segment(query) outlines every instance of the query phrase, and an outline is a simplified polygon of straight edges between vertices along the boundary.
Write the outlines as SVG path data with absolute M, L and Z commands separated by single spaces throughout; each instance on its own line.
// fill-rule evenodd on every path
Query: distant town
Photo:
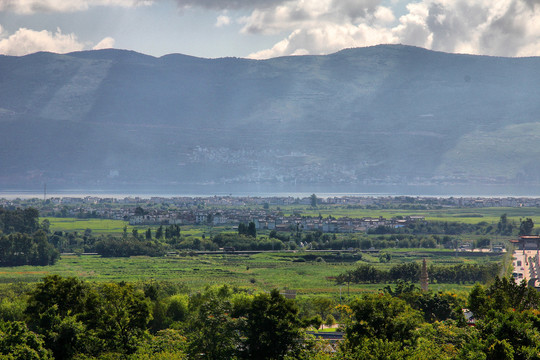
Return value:
M 43 216 L 110 219 L 128 221 L 130 225 L 192 225 L 231 226 L 231 230 L 240 224 L 253 222 L 257 230 L 270 230 L 288 232 L 297 230 L 310 231 L 320 231 L 326 233 L 349 233 L 364 232 L 381 226 L 396 228 L 403 227 L 413 222 L 425 220 L 423 215 L 398 216 L 389 219 L 382 217 L 361 217 L 305 216 L 300 210 L 302 206 L 315 210 L 339 207 L 357 209 L 393 209 L 426 210 L 452 208 L 515 207 L 540 207 L 540 198 L 514 197 L 497 198 L 455 197 L 365 196 L 367 197 L 349 196 L 319 198 L 314 194 L 308 197 L 299 198 L 291 197 L 245 197 L 223 196 L 201 197 L 159 197 L 143 198 L 139 197 L 105 198 L 89 196 L 83 197 L 54 197 L 43 199 L 0 199 L 0 206 L 7 208 L 36 207 Z

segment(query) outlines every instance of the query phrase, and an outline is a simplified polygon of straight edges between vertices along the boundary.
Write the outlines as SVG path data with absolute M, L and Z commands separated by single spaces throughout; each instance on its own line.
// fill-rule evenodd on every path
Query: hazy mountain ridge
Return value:
M 0 155 L 0 184 L 7 186 L 48 183 L 60 186 L 85 185 L 113 186 L 176 184 L 237 184 L 248 183 L 277 184 L 336 184 L 481 182 L 488 183 L 540 182 L 540 167 L 535 165 L 537 152 L 533 147 L 539 137 L 540 58 L 503 58 L 439 53 L 400 44 L 345 50 L 326 56 L 284 57 L 261 61 L 234 58 L 204 59 L 176 54 L 156 58 L 129 51 L 105 50 L 72 53 L 64 55 L 40 53 L 19 57 L 0 56 L 0 139 L 3 145 Z

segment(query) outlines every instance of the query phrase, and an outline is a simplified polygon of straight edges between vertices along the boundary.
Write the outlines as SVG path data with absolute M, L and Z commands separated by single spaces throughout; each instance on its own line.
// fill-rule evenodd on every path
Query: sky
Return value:
M 406 44 L 444 52 L 518 57 L 525 56 L 540 56 L 540 0 L 259 0 L 0 0 L 0 54 L 20 56 L 39 51 L 62 53 L 76 51 L 109 48 L 127 49 L 158 57 L 169 53 L 179 53 L 206 58 L 235 57 L 262 59 L 288 55 L 327 54 L 346 48 L 370 46 L 380 44 Z

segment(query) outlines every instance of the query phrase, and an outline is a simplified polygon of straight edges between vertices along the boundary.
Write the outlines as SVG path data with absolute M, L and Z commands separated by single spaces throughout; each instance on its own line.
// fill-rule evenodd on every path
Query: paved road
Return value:
M 531 277 L 531 274 L 536 277 L 540 277 L 540 274 L 536 273 L 539 270 L 537 265 L 529 261 L 530 258 L 534 258 L 537 254 L 537 250 L 525 250 L 527 251 L 519 250 L 515 250 L 513 256 L 513 263 L 514 271 L 513 271 L 516 282 L 521 282 L 522 278 L 528 282 Z

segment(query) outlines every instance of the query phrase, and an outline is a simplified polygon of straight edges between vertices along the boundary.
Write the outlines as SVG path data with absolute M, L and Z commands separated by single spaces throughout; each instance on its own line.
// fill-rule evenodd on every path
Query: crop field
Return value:
M 132 227 L 129 226 L 127 221 L 104 219 L 88 219 L 68 218 L 44 217 L 39 221 L 48 220 L 50 223 L 50 231 L 66 231 L 73 232 L 71 231 L 83 232 L 87 229 L 91 229 L 94 233 L 119 233 L 123 232 L 124 226 L 128 226 L 128 232 Z
M 383 288 L 386 284 L 379 284 L 343 285 L 337 285 L 334 280 L 335 276 L 348 270 L 352 270 L 359 264 L 369 264 L 381 268 L 387 268 L 398 263 L 416 261 L 426 258 L 429 263 L 441 265 L 454 265 L 458 263 L 484 263 L 490 261 L 502 261 L 502 256 L 473 256 L 449 252 L 394 251 L 390 262 L 380 263 L 377 254 L 359 254 L 332 252 L 318 253 L 263 253 L 248 255 L 232 254 L 180 256 L 155 258 L 147 257 L 115 258 L 105 258 L 95 255 L 64 255 L 56 265 L 43 267 L 33 266 L 7 267 L 0 269 L 0 283 L 36 282 L 46 275 L 76 276 L 89 281 L 104 282 L 112 282 L 124 281 L 133 282 L 153 280 L 158 281 L 166 281 L 178 284 L 187 292 L 200 290 L 209 285 L 225 284 L 251 290 L 289 289 L 296 290 L 299 295 L 328 295 L 339 296 L 340 290 L 344 297 L 348 291 L 351 295 L 365 292 L 376 291 Z M 432 290 L 468 290 L 473 284 L 431 284 Z
M 324 216 L 360 218 L 365 217 L 381 217 L 390 218 L 399 216 L 416 215 L 424 216 L 428 220 L 438 221 L 459 222 L 472 224 L 484 222 L 497 224 L 502 214 L 507 214 L 508 219 L 517 222 L 522 218 L 531 218 L 535 223 L 540 224 L 540 208 L 526 207 L 518 207 L 506 208 L 502 207 L 488 208 L 448 208 L 431 210 L 391 209 L 359 209 L 339 207 L 324 206 L 318 209 L 314 209 L 306 206 L 288 206 L 281 209 L 288 215 L 298 212 L 305 216 Z
M 52 232 L 57 231 L 77 232 L 82 233 L 87 229 L 91 229 L 93 234 L 121 234 L 126 226 L 128 231 L 129 235 L 133 229 L 138 229 L 140 232 L 150 228 L 154 231 L 160 226 L 154 225 L 150 226 L 146 225 L 132 226 L 127 221 L 106 219 L 88 219 L 68 218 L 46 217 L 41 217 L 40 221 L 47 219 L 50 223 L 50 229 Z M 218 227 L 198 226 L 187 225 L 181 227 L 182 235 L 196 236 L 199 237 L 206 233 L 210 235 L 224 232 L 231 232 L 231 228 L 223 226 Z

